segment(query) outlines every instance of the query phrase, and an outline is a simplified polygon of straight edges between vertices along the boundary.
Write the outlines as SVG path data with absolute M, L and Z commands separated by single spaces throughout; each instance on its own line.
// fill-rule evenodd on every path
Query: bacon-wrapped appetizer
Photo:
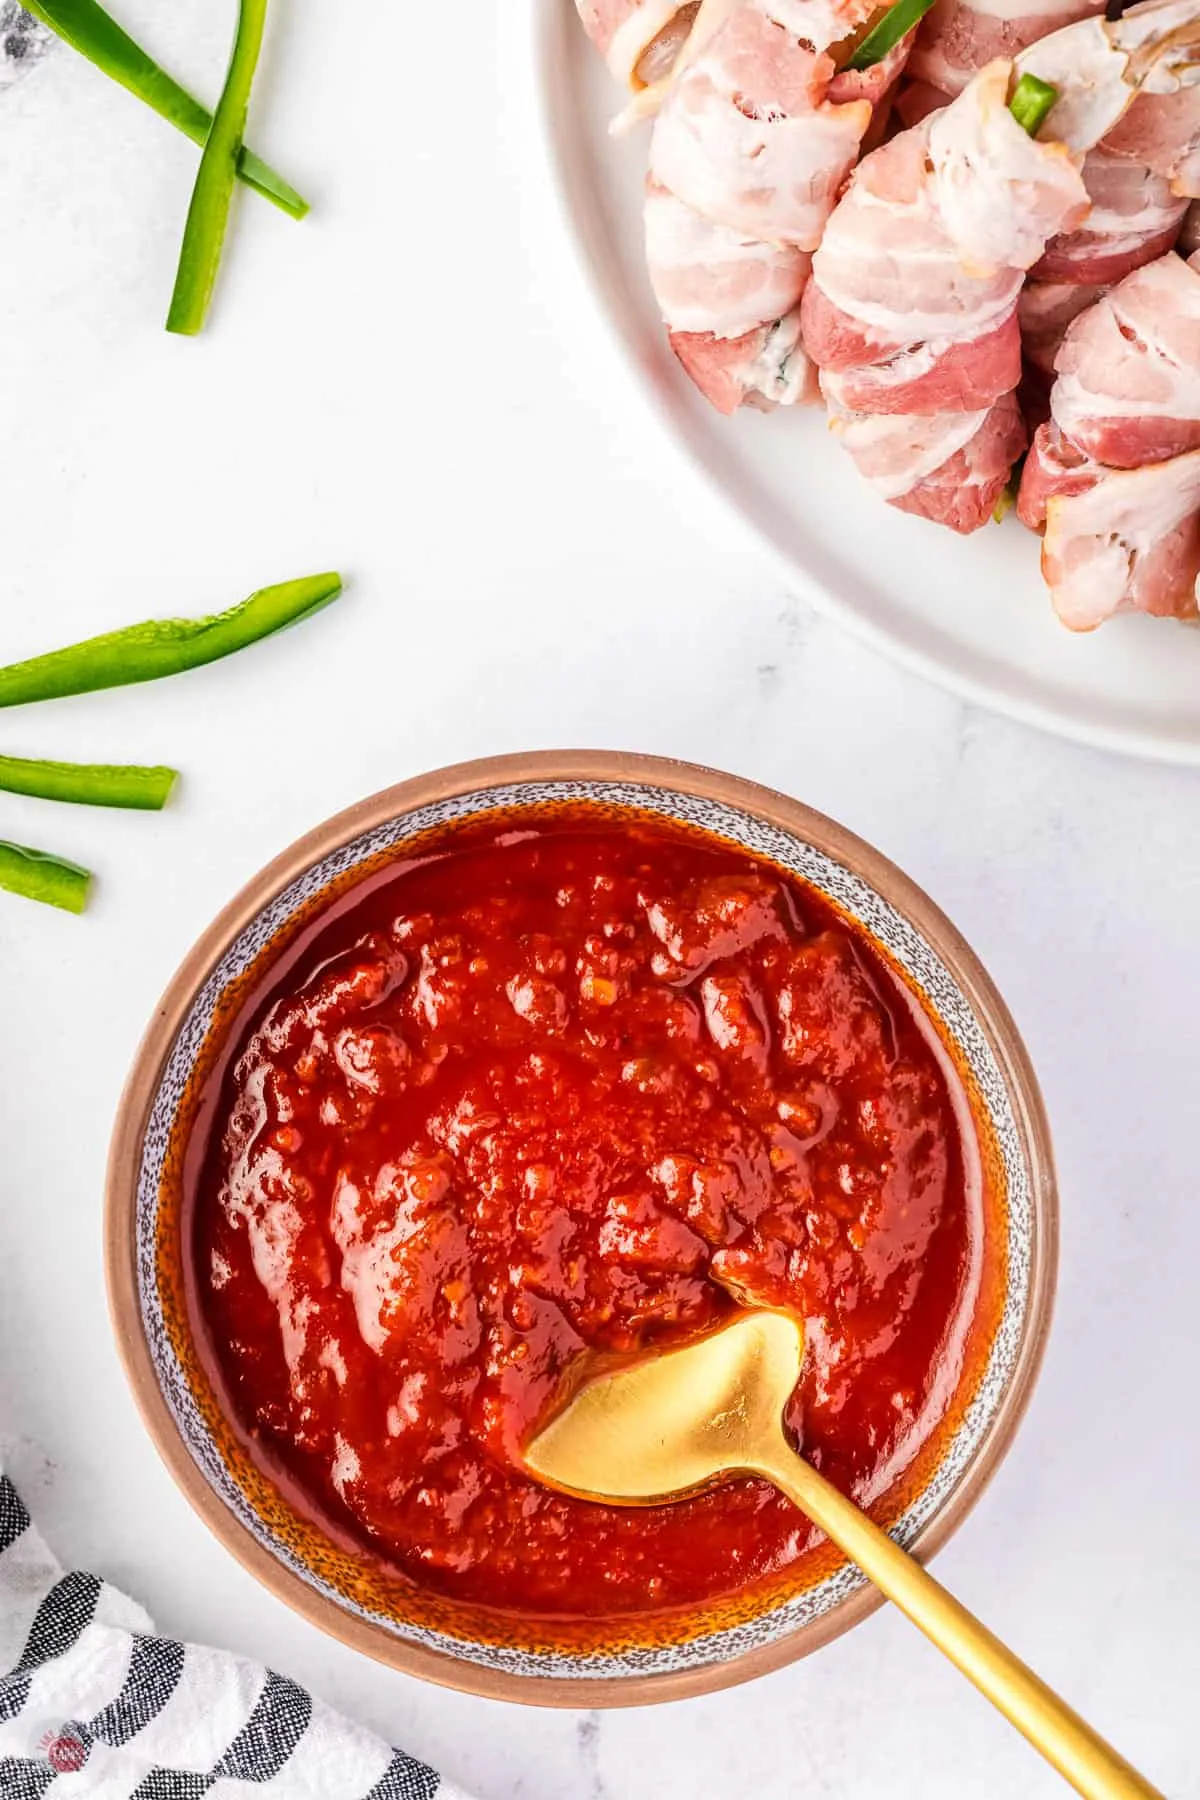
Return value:
M 1056 107 L 1051 126 L 1066 126 L 1082 141 L 1075 122 L 1085 113 L 1112 112 L 1112 125 L 1087 153 L 1083 172 L 1093 206 L 1084 232 L 1051 243 L 1033 278 L 1110 284 L 1173 247 L 1189 202 L 1200 194 L 1200 0 L 1142 0 L 1115 22 L 1092 20 L 1035 44 L 1021 57 L 1021 68 L 1052 84 L 1071 79 L 1072 64 L 1077 68 L 1078 98 Z
M 1026 395 L 1043 418 L 1057 352 L 1067 326 L 1109 286 L 1137 268 L 1158 259 L 1176 244 L 1191 200 L 1200 192 L 1200 84 L 1181 85 L 1172 93 L 1141 92 L 1112 132 L 1086 157 L 1082 173 L 1093 206 L 1082 228 L 1053 240 L 1032 272 L 1021 299 L 1020 316 L 1028 378 Z
M 719 410 L 732 413 L 740 404 L 791 404 L 816 396 L 815 380 L 800 342 L 799 304 L 816 244 L 882 100 L 900 72 L 912 35 L 906 33 L 865 69 L 844 66 L 878 9 L 876 0 L 735 0 L 718 8 L 706 0 L 690 50 L 662 98 L 652 137 L 646 204 L 646 244 L 650 279 L 674 350 L 699 387 Z
M 1086 19 L 1035 46 L 1035 70 L 998 58 L 951 103 L 865 158 L 829 222 L 803 300 L 804 344 L 817 367 L 832 423 L 863 472 L 892 504 L 967 533 L 987 523 L 1027 438 L 1015 395 L 1021 372 L 1018 302 L 1027 270 L 1040 261 L 1050 240 L 1083 225 L 1091 204 L 1080 172 L 1085 153 L 1116 126 L 1144 80 L 1165 58 L 1171 69 L 1200 51 L 1185 39 L 1200 39 L 1200 9 L 1195 0 L 1151 0 L 1114 24 Z M 1020 73 L 1054 104 L 1042 136 L 1031 135 L 1013 114 Z M 1053 71 L 1052 85 L 1039 80 L 1041 66 Z
M 1200 565 L 1200 451 L 1195 451 L 1135 470 L 1099 470 L 1050 496 L 1041 564 L 1059 619 L 1073 631 L 1091 631 L 1118 613 L 1131 611 L 1190 620 L 1197 616 L 1196 580 Z
M 697 386 L 718 410 L 729 415 L 743 404 L 792 404 L 816 398 L 815 375 L 800 343 L 798 303 L 811 266 L 811 255 L 792 246 L 765 243 L 702 217 L 651 178 L 647 185 L 645 220 L 647 262 L 654 291 L 674 352 Z
M 905 94 L 901 110 L 905 123 L 911 124 L 959 94 L 982 68 L 997 57 L 1014 58 L 1031 44 L 1062 27 L 1105 11 L 1105 0 L 937 0 L 920 26 L 906 73 L 913 79 Z
M 699 9 L 699 0 L 575 0 L 585 30 L 604 58 L 615 78 L 633 92 L 656 84 L 669 74 L 691 30 Z
M 1068 326 L 1111 285 L 1138 267 L 1157 259 L 1175 245 L 1190 201 L 1173 194 L 1166 179 L 1145 166 L 1110 153 L 1103 144 L 1087 155 L 1081 172 L 1093 205 L 1082 227 L 1052 240 L 1021 293 L 1019 315 L 1025 369 L 1021 398 L 1031 430 L 1047 418 L 1056 357 Z M 1196 104 L 1200 108 L 1200 89 L 1195 89 Z
M 1105 142 L 1086 156 L 1082 173 L 1092 207 L 1082 228 L 1054 239 L 1031 274 L 1031 280 L 1092 286 L 1110 285 L 1144 263 L 1153 261 L 1174 247 L 1190 197 L 1174 193 L 1167 178 L 1146 165 L 1113 152 Z M 1200 117 L 1200 88 L 1194 90 L 1197 110 Z
M 1168 93 L 1141 92 L 1110 134 L 1086 157 L 1082 173 L 1092 206 L 1082 227 L 1051 242 L 1032 274 L 1021 301 L 1021 324 L 1027 362 L 1036 376 L 1052 376 L 1054 357 L 1066 326 L 1106 286 L 1173 247 L 1189 202 L 1200 190 L 1200 86 L 1181 83 Z M 906 124 L 911 124 L 946 102 L 946 95 L 925 81 L 910 82 L 897 107 Z M 939 9 L 948 0 L 940 0 L 922 25 L 908 70 L 924 71 L 927 36 L 939 29 Z M 1104 9 L 1079 7 L 1080 14 Z
M 818 366 L 833 426 L 863 472 L 890 503 L 968 533 L 988 520 L 1026 439 L 1015 395 L 1021 370 L 1017 303 L 1025 271 L 1040 255 L 1049 237 L 1086 216 L 1088 201 L 1076 163 L 1059 143 L 1040 144 L 1023 129 L 1009 110 L 1014 65 L 1002 58 L 981 73 L 956 101 L 865 158 L 826 229 L 803 304 L 804 345 Z
M 1038 429 L 1022 480 L 1017 510 L 1026 524 L 1045 531 L 1042 566 L 1059 617 L 1074 630 L 1089 630 L 1119 611 L 1134 610 L 1184 618 L 1196 615 L 1196 577 L 1200 569 L 1200 253 L 1186 262 L 1173 252 L 1133 272 L 1072 323 L 1059 350 L 1049 421 Z

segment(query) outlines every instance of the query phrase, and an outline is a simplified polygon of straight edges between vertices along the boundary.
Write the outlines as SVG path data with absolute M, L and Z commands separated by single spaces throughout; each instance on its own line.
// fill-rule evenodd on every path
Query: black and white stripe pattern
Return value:
M 325 1708 L 293 1681 L 226 1653 L 156 1637 L 143 1610 L 92 1574 L 61 1572 L 11 1482 L 0 1472 L 0 1795 L 5 1800 L 41 1800 L 61 1779 L 64 1793 L 82 1793 L 77 1772 L 86 1768 L 89 1792 L 116 1800 L 240 1800 L 249 1785 L 264 1800 L 465 1800 L 432 1770 Z
M 19 5 L 16 0 L 0 0 L 0 91 L 11 85 L 39 60 L 52 41 L 52 34 Z

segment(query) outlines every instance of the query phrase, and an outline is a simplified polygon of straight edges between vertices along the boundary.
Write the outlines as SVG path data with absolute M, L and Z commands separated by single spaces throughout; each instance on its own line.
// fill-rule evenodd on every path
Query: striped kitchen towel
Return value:
M 325 1708 L 295 1682 L 233 1655 L 158 1637 L 143 1609 L 93 1574 L 61 1571 L 10 1481 L 0 1471 L 0 1798 L 8 1800 L 116 1800 L 362 1800 L 466 1800 L 428 1767 Z

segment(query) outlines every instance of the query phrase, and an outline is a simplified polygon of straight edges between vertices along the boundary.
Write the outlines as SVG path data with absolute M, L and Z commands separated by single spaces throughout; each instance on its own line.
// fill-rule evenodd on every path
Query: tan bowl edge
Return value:
M 106 1177 L 104 1248 L 108 1299 L 116 1342 L 139 1411 L 155 1447 L 185 1497 L 221 1544 L 270 1592 L 313 1625 L 353 1648 L 404 1673 L 485 1698 L 572 1709 L 645 1705 L 717 1691 L 784 1666 L 839 1636 L 878 1608 L 883 1597 L 867 1588 L 803 1629 L 737 1658 L 675 1673 L 599 1678 L 528 1677 L 501 1672 L 403 1639 L 339 1607 L 274 1558 L 229 1511 L 191 1458 L 161 1393 L 141 1323 L 135 1255 L 136 1188 L 144 1131 L 167 1056 L 197 992 L 228 946 L 263 907 L 304 870 L 371 828 L 417 807 L 489 787 L 549 780 L 628 781 L 713 799 L 757 816 L 803 839 L 860 875 L 911 921 L 949 969 L 974 1009 L 1008 1085 L 1029 1170 L 1036 1228 L 1031 1260 L 1029 1309 L 1018 1360 L 1006 1394 L 956 1492 L 918 1537 L 912 1549 L 923 1563 L 938 1551 L 979 1499 L 1011 1443 L 1041 1366 L 1051 1319 L 1058 1254 L 1058 1206 L 1049 1130 L 1038 1082 L 1014 1021 L 978 958 L 932 900 L 880 852 L 815 810 L 759 784 L 682 761 L 620 752 L 552 751 L 503 755 L 449 766 L 395 785 L 345 810 L 296 841 L 249 882 L 199 938 L 170 983 L 146 1030 L 119 1103 Z

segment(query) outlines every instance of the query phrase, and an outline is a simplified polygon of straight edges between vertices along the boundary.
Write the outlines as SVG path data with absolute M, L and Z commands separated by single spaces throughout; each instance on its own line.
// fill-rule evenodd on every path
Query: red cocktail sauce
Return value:
M 807 1362 L 789 1417 L 812 1462 L 861 1501 L 888 1490 L 942 1421 L 968 1355 L 984 1260 L 984 1203 L 966 1102 L 945 1052 L 871 941 L 801 882 L 709 836 L 642 815 L 620 820 L 581 808 L 486 821 L 444 837 L 427 855 L 380 869 L 317 915 L 266 971 L 230 1026 L 229 1046 L 203 1093 L 185 1175 L 189 1282 L 203 1356 L 254 1458 L 342 1536 L 420 1583 L 468 1603 L 585 1619 L 696 1604 L 779 1574 L 811 1544 L 807 1522 L 767 1485 L 747 1480 L 673 1507 L 632 1511 L 591 1506 L 545 1491 L 521 1472 L 520 1449 L 585 1351 L 625 1353 L 687 1341 L 746 1304 L 786 1309 L 806 1322 Z

